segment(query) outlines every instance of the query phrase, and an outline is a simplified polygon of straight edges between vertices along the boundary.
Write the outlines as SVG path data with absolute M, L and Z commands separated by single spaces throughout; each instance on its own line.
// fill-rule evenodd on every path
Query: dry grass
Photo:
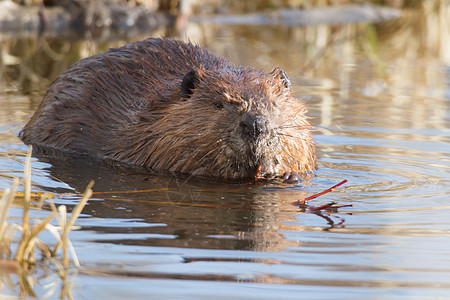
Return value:
M 33 286 L 35 282 L 32 275 L 40 266 L 47 266 L 49 270 L 54 270 L 62 280 L 62 284 L 60 298 L 71 298 L 69 285 L 66 284 L 69 273 L 80 266 L 78 259 L 69 237 L 70 231 L 76 229 L 75 222 L 92 193 L 91 189 L 93 182 L 89 184 L 78 203 L 73 209 L 71 215 L 69 216 L 65 205 L 55 206 L 52 200 L 54 195 L 47 193 L 31 193 L 31 148 L 30 146 L 25 163 L 24 177 L 22 181 L 15 177 L 11 187 L 4 190 L 0 202 L 0 272 L 1 276 L 7 273 L 18 275 L 19 281 L 18 286 L 9 286 L 13 290 L 18 290 L 20 296 L 37 296 L 34 291 Z M 9 209 L 22 198 L 21 193 L 16 193 L 20 184 L 24 185 L 23 202 L 20 206 L 23 208 L 23 215 L 19 223 L 10 222 L 8 215 Z M 53 243 L 45 242 L 40 236 L 45 232 L 50 233 L 55 239 Z M 13 282 L 2 277 L 0 283 Z M 48 209 L 44 210 L 44 203 L 50 207 L 50 215 Z M 31 212 L 38 217 L 30 217 Z M 3 285 L 0 285 L 1 292 Z

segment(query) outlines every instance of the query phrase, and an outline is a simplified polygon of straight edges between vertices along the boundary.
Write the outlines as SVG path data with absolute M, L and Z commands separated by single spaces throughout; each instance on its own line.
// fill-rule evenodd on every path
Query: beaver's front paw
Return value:
M 302 181 L 301 177 L 300 176 L 297 172 L 285 172 L 282 177 L 283 181 L 283 183 L 294 184 L 296 184 Z

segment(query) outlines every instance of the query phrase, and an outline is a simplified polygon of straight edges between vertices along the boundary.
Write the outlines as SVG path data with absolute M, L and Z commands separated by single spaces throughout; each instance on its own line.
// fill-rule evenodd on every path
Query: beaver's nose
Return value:
M 244 137 L 251 137 L 256 138 L 260 136 L 261 134 L 265 134 L 268 133 L 268 126 L 266 118 L 260 115 L 256 115 L 246 114 L 240 124 L 241 129 Z

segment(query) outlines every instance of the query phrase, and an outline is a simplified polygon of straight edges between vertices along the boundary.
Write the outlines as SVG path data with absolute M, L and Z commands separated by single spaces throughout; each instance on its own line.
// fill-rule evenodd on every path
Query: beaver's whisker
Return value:
M 295 124 L 291 124 L 289 125 L 281 125 L 274 128 L 275 130 L 278 129 L 288 129 L 305 130 L 311 130 L 312 128 L 312 126 L 310 125 L 303 125 Z
M 213 147 L 211 150 L 199 157 L 197 156 L 202 152 L 202 148 L 200 148 L 196 149 L 194 153 L 192 153 L 189 157 L 191 158 L 187 161 L 185 161 L 184 165 L 189 165 L 193 163 L 198 163 L 202 161 L 211 154 L 218 150 L 217 149 Z M 216 140 L 214 144 L 218 144 L 222 142 L 222 139 L 218 139 L 220 140 Z
M 288 134 L 282 134 L 280 133 L 279 135 L 287 138 L 291 138 L 293 139 L 300 140 L 307 143 L 311 145 L 315 145 L 315 144 L 314 140 L 311 139 L 298 136 L 296 136 Z

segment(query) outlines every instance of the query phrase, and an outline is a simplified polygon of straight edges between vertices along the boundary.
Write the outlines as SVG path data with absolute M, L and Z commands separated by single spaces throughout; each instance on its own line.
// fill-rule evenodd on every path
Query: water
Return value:
M 356 25 L 299 27 L 190 24 L 187 32 L 190 38 L 206 46 L 216 54 L 228 57 L 236 64 L 259 67 L 269 70 L 276 66 L 282 66 L 291 77 L 295 94 L 307 103 L 319 151 L 319 168 L 309 186 L 255 185 L 234 185 L 182 178 L 156 176 L 135 171 L 111 169 L 91 161 L 49 157 L 33 158 L 33 190 L 54 192 L 62 196 L 54 200 L 58 204 L 75 205 L 77 200 L 65 193 L 81 192 L 91 179 L 95 180 L 94 194 L 77 223 L 83 228 L 70 234 L 82 266 L 70 279 L 75 283 L 71 291 L 75 299 L 260 299 L 389 298 L 430 298 L 450 295 L 450 109 L 450 48 L 447 16 L 450 10 L 442 5 L 438 11 L 418 11 L 401 21 L 374 26 L 364 24 Z M 51 80 L 81 56 L 91 55 L 110 46 L 87 41 L 67 42 L 49 39 L 47 47 L 66 56 L 49 55 L 45 49 L 38 50 L 39 59 L 32 56 L 26 45 L 34 45 L 34 39 L 3 40 L 3 48 L 17 59 L 3 60 L 0 105 L 0 188 L 9 187 L 12 176 L 21 176 L 26 148 L 16 135 L 32 114 Z M 332 213 L 309 213 L 291 203 L 323 190 L 345 179 L 349 181 L 334 191 L 310 201 L 311 206 L 335 201 L 343 205 L 354 204 Z M 41 297 L 48 289 L 43 284 L 57 280 L 54 274 L 44 274 L 34 289 Z M 1 293 L 14 294 L 14 289 L 6 286 Z M 12 216 L 20 215 L 20 207 L 12 209 Z

